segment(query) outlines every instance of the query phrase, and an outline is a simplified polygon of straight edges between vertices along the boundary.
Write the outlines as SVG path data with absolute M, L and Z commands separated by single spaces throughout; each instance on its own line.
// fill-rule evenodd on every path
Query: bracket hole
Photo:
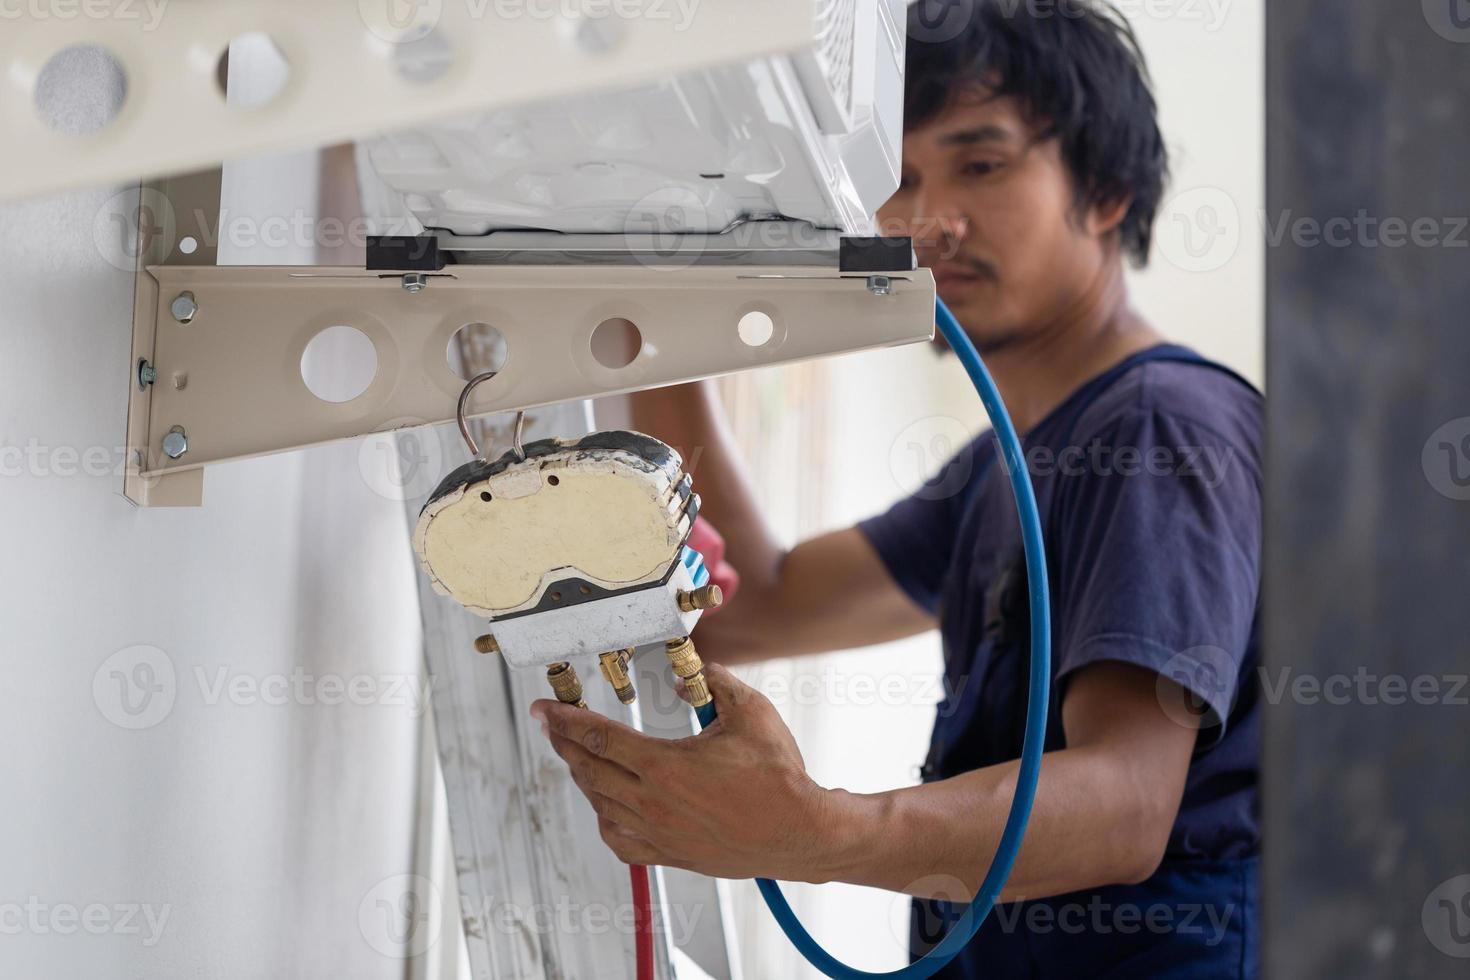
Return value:
M 325 328 L 313 337 L 302 353 L 300 371 L 303 381 L 314 396 L 321 400 L 334 403 L 348 402 L 362 395 L 376 377 L 378 366 L 377 351 L 370 338 L 354 327 L 338 325 Z
M 738 322 L 737 329 L 741 341 L 749 347 L 760 347 L 769 343 L 774 334 L 774 322 L 770 315 L 761 310 L 753 310 L 744 314 Z
M 93 44 L 77 44 L 61 49 L 48 60 L 37 77 L 33 98 L 37 114 L 56 132 L 69 136 L 86 136 L 104 129 L 118 117 L 126 100 L 128 87 L 127 74 L 120 61 L 106 48 Z
M 596 362 L 608 369 L 619 369 L 627 367 L 636 359 L 642 348 L 643 341 L 641 333 L 635 323 L 625 317 L 613 317 L 604 320 L 595 328 L 591 336 L 591 352 Z
M 216 79 L 221 95 L 231 108 L 254 109 L 269 105 L 284 91 L 290 79 L 291 67 L 277 43 L 265 32 L 253 31 L 235 36 L 221 54 L 216 69 Z
M 508 358 L 508 344 L 502 332 L 494 326 L 481 322 L 473 322 L 459 327 L 450 338 L 446 347 L 446 362 L 451 372 L 463 380 L 468 381 L 480 372 L 502 370 Z
M 394 45 L 392 56 L 394 66 L 400 77 L 414 84 L 429 84 L 443 77 L 453 64 L 453 50 L 446 38 L 436 29 L 431 29 L 427 34 L 416 39 L 402 41 Z

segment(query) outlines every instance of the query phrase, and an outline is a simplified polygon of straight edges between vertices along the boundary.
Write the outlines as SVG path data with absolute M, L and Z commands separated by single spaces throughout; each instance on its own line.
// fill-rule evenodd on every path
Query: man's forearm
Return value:
M 760 636 L 760 626 L 746 611 L 762 606 L 776 588 L 785 552 L 757 507 L 754 486 L 742 462 L 740 451 L 725 419 L 713 381 L 704 381 L 640 392 L 631 396 L 634 427 L 674 446 L 682 454 L 701 499 L 701 512 L 722 535 L 726 546 L 725 558 L 741 574 L 741 591 L 728 610 L 705 619 L 700 628 L 700 644 L 711 659 L 728 663 L 757 658 L 762 652 L 752 645 L 749 636 L 736 636 L 735 621 L 749 628 L 738 632 Z
M 740 451 L 726 421 L 713 380 L 639 392 L 632 396 L 634 426 L 673 445 L 684 457 L 686 470 L 694 477 L 696 490 L 701 496 L 702 512 L 725 538 L 727 559 L 741 572 L 743 583 L 758 586 L 774 575 L 784 552 L 757 507 L 753 484 L 741 460 Z
M 634 425 L 680 449 L 703 502 L 702 513 L 725 539 L 725 558 L 741 576 L 739 590 L 724 610 L 702 619 L 695 635 L 707 659 L 728 665 L 775 657 L 854 648 L 908 636 L 933 627 L 932 617 L 902 592 L 867 539 L 856 528 L 841 529 L 807 540 L 787 551 L 775 537 L 758 508 L 753 488 L 711 382 L 639 393 L 633 397 Z
M 824 848 L 813 856 L 810 881 L 836 880 L 949 901 L 968 901 L 978 890 L 998 845 L 1014 792 L 1019 764 L 1013 761 L 935 783 L 868 796 L 830 790 Z M 1004 901 L 1039 898 L 1147 877 L 1157 865 L 1178 801 L 1150 801 L 1133 792 L 1133 781 L 1109 754 L 1082 749 L 1068 749 L 1046 754 L 1034 808 L 1022 849 L 1002 897 Z

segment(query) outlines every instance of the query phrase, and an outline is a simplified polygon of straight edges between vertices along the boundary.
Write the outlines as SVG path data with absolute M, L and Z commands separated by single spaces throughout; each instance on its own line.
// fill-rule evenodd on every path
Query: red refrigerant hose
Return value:
M 655 980 L 653 918 L 649 870 L 646 866 L 629 865 L 634 912 L 636 955 L 636 980 Z

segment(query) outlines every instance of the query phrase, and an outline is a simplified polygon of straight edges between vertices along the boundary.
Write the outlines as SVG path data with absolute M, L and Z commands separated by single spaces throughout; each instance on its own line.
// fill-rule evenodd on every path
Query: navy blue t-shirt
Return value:
M 1053 688 L 1046 750 L 1065 748 L 1060 705 L 1070 677 L 1090 664 L 1110 660 L 1139 665 L 1175 682 L 1158 687 L 1169 716 L 1200 731 L 1163 867 L 1147 882 L 998 907 L 977 936 L 942 977 L 1055 976 L 1247 977 L 1256 975 L 1256 862 L 1260 838 L 1257 791 L 1260 714 L 1258 678 L 1262 507 L 1262 397 L 1239 377 L 1180 346 L 1164 345 L 1136 354 L 1079 389 L 1024 436 L 1023 443 L 1043 522 L 1052 600 Z M 939 709 L 924 778 L 939 779 L 1019 758 L 1023 737 L 1029 650 L 1026 583 L 1015 505 L 993 440 L 987 432 L 955 456 L 918 492 L 860 526 L 899 585 L 940 621 L 948 694 Z M 915 955 L 936 944 L 961 909 L 939 902 L 917 902 L 914 917 Z

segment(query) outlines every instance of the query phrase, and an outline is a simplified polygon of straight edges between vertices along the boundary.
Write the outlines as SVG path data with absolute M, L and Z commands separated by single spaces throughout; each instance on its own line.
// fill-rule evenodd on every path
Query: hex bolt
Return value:
M 188 441 L 184 427 L 175 425 L 167 432 L 162 441 L 162 449 L 165 455 L 172 459 L 178 459 L 184 456 L 188 450 Z
M 868 291 L 874 295 L 883 296 L 889 295 L 892 291 L 892 282 L 889 276 L 875 275 L 867 278 L 866 282 Z
M 197 313 L 199 308 L 193 292 L 185 291 L 177 295 L 170 304 L 170 310 L 176 321 L 182 324 L 189 324 Z
M 137 370 L 137 381 L 140 390 L 144 390 L 156 381 L 157 374 L 156 370 L 147 359 L 140 359 Z
M 422 273 L 407 273 L 402 276 L 401 280 L 402 288 L 410 294 L 417 294 L 423 291 L 428 285 L 428 276 Z

